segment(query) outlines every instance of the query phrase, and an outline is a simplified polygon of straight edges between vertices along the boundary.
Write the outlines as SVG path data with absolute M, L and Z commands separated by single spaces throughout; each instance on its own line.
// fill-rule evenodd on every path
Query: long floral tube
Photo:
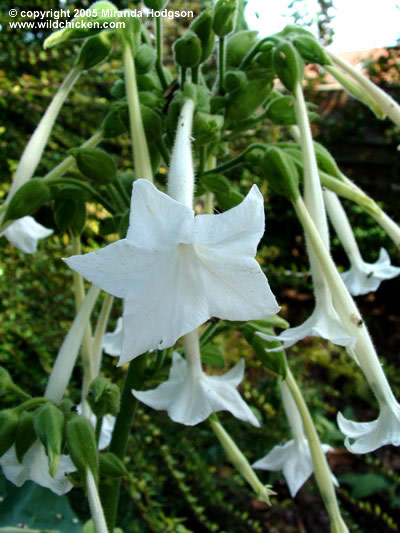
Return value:
M 300 390 L 288 366 L 287 367 L 287 374 L 285 382 L 292 395 L 298 409 L 300 413 L 310 449 L 314 467 L 314 472 L 317 483 L 331 521 L 331 533 L 347 533 L 348 529 L 342 518 L 338 504 L 332 478 L 331 472 L 312 419 Z
M 95 482 L 93 475 L 89 468 L 87 471 L 87 484 L 88 498 L 91 514 L 93 520 L 95 531 L 97 533 L 108 533 L 108 530 L 103 510 L 99 496 L 98 489 Z
M 381 365 L 366 327 L 352 298 L 344 284 L 337 270 L 329 253 L 325 247 L 300 195 L 293 203 L 296 212 L 324 270 L 325 276 L 332 292 L 335 306 L 344 326 L 350 335 L 356 339 L 354 353 L 367 380 L 377 399 L 382 413 L 375 422 L 361 423 L 346 421 L 341 415 L 337 418 L 342 431 L 347 435 L 345 443 L 348 449 L 355 453 L 366 453 L 372 451 L 386 444 L 400 445 L 400 406 L 394 396 Z M 355 442 L 351 445 L 350 438 L 354 438 Z M 342 423 L 343 419 L 348 424 Z
M 78 354 L 84 332 L 88 321 L 100 291 L 98 287 L 92 286 L 88 292 L 82 305 L 72 324 L 70 329 L 62 345 L 58 354 L 46 388 L 45 397 L 50 399 L 57 403 L 61 401 L 71 376 Z
M 363 87 L 369 96 L 373 98 L 376 102 L 386 113 L 396 125 L 400 126 L 400 105 L 392 99 L 386 92 L 381 89 L 355 69 L 354 67 L 331 51 L 328 51 L 328 53 L 336 64 L 342 68 Z

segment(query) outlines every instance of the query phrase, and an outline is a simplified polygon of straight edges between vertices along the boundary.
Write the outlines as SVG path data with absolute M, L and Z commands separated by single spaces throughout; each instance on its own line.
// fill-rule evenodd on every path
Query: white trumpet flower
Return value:
M 4 231 L 0 233 L 0 237 L 3 236 L 18 249 L 25 253 L 31 254 L 37 252 L 38 240 L 50 236 L 53 232 L 53 230 L 47 228 L 35 221 L 33 217 L 29 216 L 25 216 L 11 223 Z

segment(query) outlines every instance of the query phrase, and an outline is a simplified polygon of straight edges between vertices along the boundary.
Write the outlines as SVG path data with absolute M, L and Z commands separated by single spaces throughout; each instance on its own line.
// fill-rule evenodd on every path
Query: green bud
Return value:
M 10 409 L 7 409 L 0 411 L 0 458 L 12 446 L 15 440 L 18 425 L 19 421 L 19 416 L 16 410 Z
M 75 157 L 78 170 L 85 176 L 95 182 L 102 184 L 114 183 L 117 175 L 117 166 L 113 158 L 100 148 L 88 147 L 84 148 L 75 148 L 69 151 Z
M 226 96 L 222 96 L 216 95 L 211 97 L 209 101 L 210 107 L 210 112 L 213 114 L 224 114 L 225 112 L 225 108 L 227 103 L 227 99 Z
M 57 471 L 61 455 L 64 433 L 64 416 L 61 410 L 49 401 L 38 410 L 34 418 L 34 426 L 36 434 L 46 450 L 49 464 L 49 472 L 53 479 Z
M 186 68 L 192 68 L 196 67 L 200 63 L 202 55 L 202 51 L 201 42 L 199 38 L 195 33 L 191 31 L 187 31 L 183 36 L 174 43 L 174 54 L 176 63 L 181 67 Z
M 304 73 L 304 64 L 300 55 L 292 43 L 285 41 L 287 42 L 282 42 L 275 47 L 273 54 L 273 66 L 277 75 L 283 84 L 289 91 L 293 92 L 298 84 L 302 81 Z
M 143 125 L 148 145 L 156 143 L 161 137 L 162 132 L 163 128 L 162 120 L 159 114 L 154 111 L 151 108 L 144 105 L 141 105 L 140 107 Z
M 62 413 L 63 413 L 65 421 L 67 422 L 72 418 L 79 415 L 77 415 L 77 410 L 76 406 L 71 400 L 67 399 L 63 399 L 59 405 L 58 406 Z
M 273 72 L 273 47 L 270 48 L 270 49 L 266 51 L 262 51 L 256 54 L 255 58 L 255 62 L 257 65 L 269 70 L 269 71 Z
M 144 4 L 149 8 L 155 10 L 161 10 L 168 4 L 168 0 L 144 0 Z
M 246 55 L 256 43 L 258 33 L 257 31 L 243 30 L 242 31 L 236 32 L 229 36 L 226 45 L 226 69 L 238 68 Z
M 155 51 L 152 47 L 147 44 L 141 44 L 138 48 L 135 54 L 135 64 L 138 74 L 145 74 L 149 72 L 153 67 L 155 63 L 156 57 Z
M 211 174 L 202 177 L 199 185 L 207 190 L 216 194 L 224 194 L 229 195 L 231 188 L 231 182 L 224 176 L 220 174 Z
M 333 157 L 330 153 L 325 147 L 318 143 L 314 141 L 314 148 L 315 154 L 317 161 L 318 167 L 323 171 L 332 176 L 333 176 L 343 182 L 343 178 L 339 168 L 336 163 Z
M 193 136 L 197 145 L 204 145 L 218 141 L 222 135 L 224 123 L 224 117 L 221 115 L 213 115 L 208 113 L 198 112 L 195 116 L 193 126 Z
M 74 26 L 68 27 L 65 28 L 52 33 L 44 42 L 44 48 L 47 49 L 69 40 L 86 38 L 99 33 L 103 31 L 103 25 L 106 21 L 108 23 L 115 20 L 114 12 L 117 11 L 117 7 L 109 1 L 99 1 L 94 3 L 85 10 L 91 16 L 78 16 L 73 19 Z
M 234 30 L 238 13 L 238 0 L 217 0 L 214 6 L 213 21 L 212 27 L 214 31 L 219 37 L 223 37 L 230 33 Z
M 266 113 L 268 118 L 276 124 L 281 125 L 292 125 L 297 123 L 296 112 L 295 113 L 294 101 L 293 97 L 289 96 L 282 96 L 271 101 L 266 109 Z
M 275 147 L 271 147 L 266 151 L 262 162 L 262 166 L 265 173 L 265 176 L 271 188 L 277 193 L 287 197 L 289 200 L 293 201 L 297 199 L 299 195 L 299 179 L 298 172 L 294 163 L 290 157 L 282 149 Z
M 2 395 L 6 393 L 9 388 L 13 387 L 14 384 L 12 379 L 9 373 L 4 367 L 0 366 L 0 395 Z
M 183 91 L 184 97 L 185 97 L 183 101 L 187 99 L 192 99 L 195 104 L 195 111 L 209 112 L 209 92 L 207 87 L 202 86 L 191 83 L 186 83 Z
M 239 88 L 244 86 L 247 81 L 247 77 L 245 73 L 241 71 L 235 70 L 237 71 L 230 71 L 226 72 L 224 80 L 224 87 L 228 92 L 232 92 Z
M 57 225 L 61 232 L 65 232 L 70 230 L 73 235 L 78 236 L 81 234 L 85 226 L 86 220 L 86 207 L 85 202 L 77 198 L 81 198 L 76 196 L 76 199 L 60 199 L 55 201 L 53 207 L 54 218 Z
M 81 47 L 77 61 L 77 64 L 80 64 L 85 71 L 92 68 L 105 60 L 108 56 L 112 48 L 111 40 L 108 34 L 103 32 L 95 36 L 88 38 Z
M 214 47 L 215 37 L 214 32 L 212 28 L 212 23 L 213 19 L 212 8 L 210 7 L 202 12 L 190 25 L 190 30 L 194 32 L 198 37 L 200 39 L 201 43 L 202 52 L 200 62 L 202 63 L 208 59 L 212 52 Z
M 123 462 L 114 454 L 109 452 L 99 454 L 100 475 L 106 477 L 118 478 L 127 474 L 128 472 Z
M 296 48 L 304 60 L 308 63 L 316 63 L 320 65 L 330 65 L 334 64 L 324 49 L 315 38 L 307 35 L 298 35 L 293 38 L 293 42 Z
M 5 222 L 9 220 L 16 220 L 32 213 L 42 205 L 50 200 L 51 196 L 50 189 L 42 178 L 33 178 L 20 187 L 11 199 L 5 214 L 4 221 Z
M 229 95 L 226 112 L 226 116 L 229 121 L 236 121 L 245 119 L 255 112 L 259 106 L 263 103 L 272 89 L 272 84 L 269 76 L 264 76 L 250 80 L 239 88 Z
M 32 412 L 25 411 L 21 413 L 16 433 L 15 440 L 16 457 L 21 464 L 26 453 L 35 441 L 36 439 L 36 435 L 34 427 L 34 420 L 36 413 Z
M 232 208 L 239 204 L 243 201 L 244 197 L 239 191 L 236 187 L 231 185 L 229 193 L 216 192 L 215 195 L 217 203 L 223 210 L 227 210 Z
M 126 92 L 125 85 L 124 81 L 122 79 L 118 79 L 113 85 L 110 92 L 112 97 L 116 99 L 120 99 L 126 96 Z
M 51 195 L 54 200 L 74 200 L 78 198 L 82 201 L 90 200 L 92 196 L 91 192 L 77 185 L 72 183 L 68 183 L 68 178 L 63 178 L 63 184 L 58 183 L 54 184 L 49 180 L 48 184 L 51 190 Z
M 307 30 L 303 27 L 293 24 L 289 24 L 284 27 L 282 31 L 276 34 L 276 35 L 284 37 L 293 38 L 298 35 L 308 36 L 309 37 L 314 38 L 313 34 L 308 30 Z
M 140 92 L 139 93 L 139 99 L 140 103 L 147 107 L 152 108 L 160 107 L 160 104 L 166 103 L 165 102 L 152 92 L 148 91 L 142 91 Z
M 146 74 L 137 74 L 137 85 L 139 91 L 150 91 L 154 92 L 155 91 L 162 95 L 162 87 L 159 80 L 158 76 L 154 70 Z M 125 91 L 123 95 L 125 95 Z
M 87 397 L 88 402 L 94 414 L 98 417 L 102 417 L 108 414 L 117 415 L 120 405 L 120 390 L 118 386 L 112 383 L 106 378 L 99 376 L 91 383 L 89 389 Z
M 116 107 L 110 111 L 103 121 L 102 126 L 103 134 L 105 138 L 110 138 L 118 136 L 126 132 L 127 128 L 123 121 L 120 117 L 120 107 Z
M 77 415 L 67 422 L 66 429 L 66 439 L 70 456 L 80 475 L 85 486 L 86 484 L 87 469 L 90 468 L 97 485 L 99 472 L 99 462 L 97 446 L 94 430 L 89 420 L 82 416 Z

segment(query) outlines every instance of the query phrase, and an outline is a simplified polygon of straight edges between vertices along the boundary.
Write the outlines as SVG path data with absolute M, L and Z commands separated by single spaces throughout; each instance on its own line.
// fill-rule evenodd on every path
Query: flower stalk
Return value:
M 108 533 L 108 530 L 104 514 L 99 495 L 96 483 L 90 468 L 88 468 L 87 473 L 87 489 L 89 505 L 96 533 Z

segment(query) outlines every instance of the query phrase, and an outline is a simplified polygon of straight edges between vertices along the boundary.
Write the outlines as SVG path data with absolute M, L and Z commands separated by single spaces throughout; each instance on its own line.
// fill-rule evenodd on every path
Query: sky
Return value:
M 333 0 L 335 17 L 331 23 L 335 31 L 333 42 L 330 48 L 334 51 L 340 52 L 362 50 L 386 46 L 395 45 L 400 36 L 400 0 Z M 246 18 L 251 29 L 259 30 L 259 37 L 266 36 L 281 30 L 286 24 L 291 23 L 290 11 L 287 7 L 291 0 L 248 0 L 246 11 Z M 318 0 L 308 0 L 308 5 L 314 14 L 318 9 Z M 316 26 L 310 28 L 316 35 Z M 259 16 L 257 19 L 256 12 Z

